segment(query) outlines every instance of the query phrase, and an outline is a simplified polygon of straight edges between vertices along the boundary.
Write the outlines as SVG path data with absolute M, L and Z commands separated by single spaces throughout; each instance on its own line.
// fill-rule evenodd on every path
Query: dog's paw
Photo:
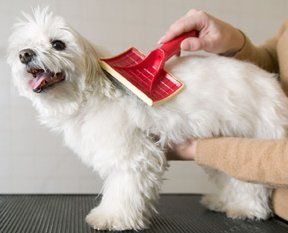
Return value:
M 260 206 L 253 208 L 247 208 L 240 206 L 236 206 L 234 205 L 232 206 L 222 201 L 221 200 L 217 195 L 212 194 L 208 194 L 204 196 L 203 196 L 201 200 L 201 204 L 202 204 L 207 208 L 210 210 L 218 212 L 225 212 L 227 216 L 227 217 L 235 219 L 243 219 L 260 220 L 264 220 L 270 217 L 272 212 L 268 209 L 261 206 L 259 207 Z
M 223 203 L 216 195 L 212 194 L 206 194 L 208 195 L 204 195 L 201 200 L 201 204 L 202 204 L 207 208 L 212 211 L 220 212 L 224 212 L 224 205 Z
M 86 221 L 93 229 L 100 230 L 127 230 L 132 229 L 127 226 L 124 225 L 122 221 L 121 223 L 121 219 L 117 218 L 116 214 L 110 213 L 104 210 L 102 210 L 99 208 L 94 208 L 86 217 Z
M 106 210 L 105 208 L 99 207 L 95 207 L 97 208 L 92 209 L 90 213 L 86 216 L 86 221 L 93 229 L 98 230 L 114 230 L 118 231 L 129 230 L 140 230 L 145 228 L 146 226 L 142 220 L 138 218 L 133 219 L 131 216 L 126 216 L 122 214 L 117 214 L 116 211 Z
M 230 208 L 228 207 L 225 212 L 226 212 L 227 217 L 234 219 L 243 219 L 260 220 L 264 220 L 268 219 L 271 215 L 271 211 L 267 210 L 258 210 L 254 209 L 254 210 L 242 208 Z

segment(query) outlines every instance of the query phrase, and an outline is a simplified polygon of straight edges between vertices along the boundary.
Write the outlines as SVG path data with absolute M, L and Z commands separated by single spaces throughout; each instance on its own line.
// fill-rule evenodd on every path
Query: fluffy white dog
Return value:
M 8 61 L 12 68 L 13 80 L 20 94 L 30 99 L 38 111 L 41 122 L 50 128 L 63 134 L 65 142 L 81 159 L 86 164 L 98 172 L 105 181 L 101 203 L 91 211 L 86 220 L 94 229 L 111 229 L 115 230 L 140 229 L 146 228 L 154 211 L 154 204 L 157 199 L 162 180 L 162 175 L 167 167 L 165 152 L 170 143 L 182 143 L 193 137 L 229 136 L 263 138 L 285 138 L 288 121 L 288 102 L 274 75 L 260 69 L 254 65 L 219 56 L 206 57 L 186 56 L 174 59 L 165 68 L 186 84 L 186 89 L 170 101 L 160 106 L 149 107 L 123 88 L 115 86 L 102 71 L 97 61 L 99 51 L 90 43 L 64 22 L 63 18 L 54 16 L 47 9 L 41 10 L 37 9 L 32 16 L 25 15 L 25 20 L 17 24 L 10 40 Z M 209 209 L 224 212 L 230 217 L 241 218 L 266 219 L 271 213 L 269 206 L 270 189 L 262 185 L 242 182 L 217 171 L 209 170 L 219 186 L 219 191 L 204 197 L 203 202 Z M 160 139 L 156 142 L 152 139 L 155 134 Z

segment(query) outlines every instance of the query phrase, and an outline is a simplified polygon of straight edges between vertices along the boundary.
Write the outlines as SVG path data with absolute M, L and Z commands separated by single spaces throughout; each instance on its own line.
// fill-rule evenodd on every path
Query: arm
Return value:
M 286 61 L 288 56 L 288 42 L 287 44 L 288 38 L 288 20 L 282 26 L 279 31 L 275 37 L 267 41 L 261 46 L 256 46 L 243 34 L 245 37 L 245 41 L 244 45 L 241 50 L 234 54 L 233 54 L 236 59 L 249 61 L 270 72 L 276 73 L 280 73 L 280 78 L 281 84 L 287 96 L 288 94 L 288 66 Z
M 279 71 L 277 53 L 276 49 L 277 43 L 278 38 L 276 37 L 267 41 L 266 43 L 261 46 L 255 46 L 245 34 L 245 41 L 244 45 L 241 50 L 234 54 L 234 58 L 235 58 L 239 60 L 248 61 L 264 69 L 269 72 L 278 73 Z
M 251 182 L 264 183 L 277 187 L 283 187 L 274 190 L 272 198 L 272 204 L 274 212 L 280 217 L 288 221 L 288 143 L 288 139 L 278 140 L 244 139 L 246 138 L 216 138 L 214 139 L 205 139 L 194 142 L 194 149 L 188 148 L 189 154 L 186 154 L 185 159 L 190 159 L 194 152 L 194 156 L 193 156 L 197 163 L 212 167 L 220 170 L 238 179 L 239 179 Z
M 213 167 L 213 168 L 221 170 L 238 179 L 253 182 L 264 183 L 275 186 L 284 186 L 288 187 L 288 139 L 278 140 L 248 139 L 246 138 L 216 138 L 210 139 L 198 140 L 194 158 L 197 163 Z

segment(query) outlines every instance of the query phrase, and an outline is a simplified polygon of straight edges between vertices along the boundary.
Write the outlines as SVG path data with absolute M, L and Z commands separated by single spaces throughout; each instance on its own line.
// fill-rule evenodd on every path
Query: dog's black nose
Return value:
M 28 64 L 32 59 L 34 55 L 35 57 L 35 52 L 33 50 L 29 49 L 24 49 L 19 52 L 19 57 L 20 61 L 24 64 Z

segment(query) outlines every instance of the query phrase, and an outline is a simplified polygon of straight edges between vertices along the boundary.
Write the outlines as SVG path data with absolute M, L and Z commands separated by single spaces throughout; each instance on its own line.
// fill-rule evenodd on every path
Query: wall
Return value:
M 0 0 L 0 67 L 1 71 L 0 88 L 0 193 L 80 193 L 99 192 L 102 183 L 98 176 L 81 164 L 80 160 L 62 145 L 61 137 L 53 134 L 38 124 L 36 114 L 29 101 L 18 96 L 16 90 L 11 84 L 11 77 L 9 68 L 5 61 L 5 52 L 10 29 L 16 18 L 20 16 L 21 11 L 30 12 L 31 7 L 36 6 L 39 1 L 42 6 L 49 5 L 54 12 L 65 17 L 68 22 L 82 34 L 95 43 L 108 47 L 113 53 L 117 53 L 132 45 L 145 51 L 154 47 L 156 42 L 172 22 L 185 13 L 192 7 L 205 10 L 216 16 L 223 19 L 240 28 L 256 43 L 260 43 L 269 37 L 273 36 L 287 16 L 288 4 L 286 0 L 193 0 L 83 0 L 79 1 L 73 0 L 34 1 L 30 0 L 12 0 L 6 1 Z M 198 193 L 207 192 L 213 188 L 200 168 L 192 162 L 172 162 L 170 170 L 164 175 L 167 179 L 164 183 L 163 192 L 191 192 Z

